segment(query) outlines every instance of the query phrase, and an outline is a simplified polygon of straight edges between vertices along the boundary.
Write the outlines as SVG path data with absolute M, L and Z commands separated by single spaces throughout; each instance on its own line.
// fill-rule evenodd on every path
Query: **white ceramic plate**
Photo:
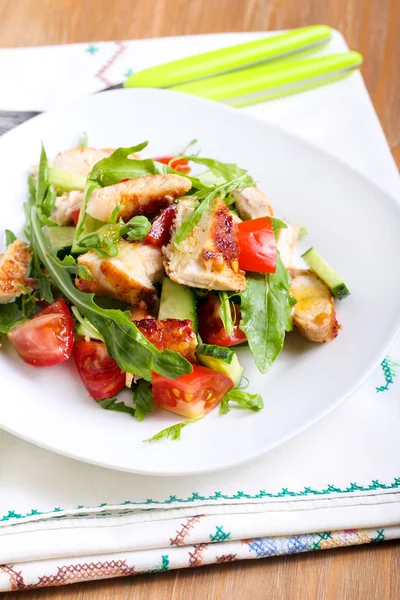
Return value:
M 0 352 L 1 395 L 0 426 L 29 441 L 67 456 L 117 469 L 155 475 L 199 473 L 226 468 L 249 460 L 290 438 L 322 417 L 352 393 L 382 356 L 399 327 L 400 309 L 400 287 L 397 264 L 400 253 L 400 211 L 398 203 L 347 166 L 302 141 L 232 109 L 184 95 L 158 90 L 123 90 L 87 97 L 58 111 L 42 115 L 15 129 L 0 139 L 0 162 L 2 166 L 1 227 L 20 231 L 23 223 L 22 204 L 26 197 L 26 174 L 30 164 L 37 163 L 42 139 L 50 157 L 60 150 L 75 145 L 82 131 L 88 132 L 90 145 L 99 147 L 130 146 L 146 139 L 151 141 L 149 151 L 153 156 L 178 152 L 193 138 L 199 139 L 202 154 L 246 167 L 269 197 L 277 215 L 305 225 L 309 234 L 302 247 L 314 246 L 333 263 L 353 293 L 344 302 L 337 302 L 338 317 L 344 328 L 335 341 L 325 345 L 307 343 L 295 334 L 288 335 L 285 348 L 270 372 L 262 376 L 255 367 L 249 351 L 241 349 L 239 354 L 250 382 L 249 391 L 262 393 L 266 408 L 258 413 L 236 410 L 220 417 L 217 411 L 183 430 L 181 442 L 164 441 L 151 444 L 141 443 L 146 438 L 179 420 L 176 416 L 159 410 L 140 424 L 126 415 L 103 410 L 87 395 L 72 362 L 55 367 L 42 369 L 26 366 L 6 343 Z

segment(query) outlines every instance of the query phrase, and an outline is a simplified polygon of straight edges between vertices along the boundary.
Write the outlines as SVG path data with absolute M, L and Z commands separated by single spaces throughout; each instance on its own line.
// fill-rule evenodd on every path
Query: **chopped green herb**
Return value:
M 143 380 L 139 380 L 135 387 L 133 391 L 133 399 L 135 407 L 135 411 L 134 414 L 138 421 L 143 421 L 146 414 L 152 411 L 154 407 L 154 401 L 152 391 L 149 383 Z
M 96 400 L 97 403 L 103 408 L 107 410 L 124 413 L 128 414 L 133 417 L 135 416 L 135 412 L 133 408 L 125 405 L 123 401 L 118 402 L 118 398 L 107 398 L 102 400 Z
M 182 422 L 162 430 L 150 438 L 143 440 L 143 442 L 152 442 L 157 441 L 162 439 L 181 440 L 181 430 L 189 424 L 197 421 L 202 417 L 196 417 Z
M 13 232 L 7 229 L 6 228 L 5 233 L 6 243 L 7 247 L 13 243 L 17 238 Z
M 233 389 L 227 393 L 225 397 L 222 399 L 220 407 L 220 414 L 225 414 L 230 411 L 229 403 L 236 403 L 237 408 L 244 409 L 248 409 L 254 411 L 258 411 L 265 407 L 264 406 L 263 400 L 260 394 L 251 394 L 238 389 Z

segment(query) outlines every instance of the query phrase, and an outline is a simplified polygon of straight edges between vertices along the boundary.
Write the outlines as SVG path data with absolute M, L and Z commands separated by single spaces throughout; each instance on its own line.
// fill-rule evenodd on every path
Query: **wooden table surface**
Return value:
M 318 23 L 326 24 L 341 30 L 351 48 L 362 52 L 365 61 L 362 72 L 394 156 L 400 167 L 400 0 L 7 0 L 0 0 L 0 47 L 38 45 L 230 31 L 247 31 L 291 28 Z M 26 592 L 8 594 L 6 598 L 35 599 L 75 599 L 96 600 L 109 599 L 184 600 L 230 600 L 263 599 L 276 600 L 386 600 L 400 598 L 400 547 L 396 542 L 374 546 L 317 552 L 301 555 L 176 571 L 161 574 Z

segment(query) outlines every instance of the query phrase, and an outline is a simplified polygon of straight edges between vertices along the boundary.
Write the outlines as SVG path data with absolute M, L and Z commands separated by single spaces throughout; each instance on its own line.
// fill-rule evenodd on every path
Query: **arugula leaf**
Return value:
M 125 405 L 123 401 L 118 402 L 118 398 L 108 398 L 101 400 L 95 400 L 103 409 L 119 412 L 128 414 L 133 417 L 135 416 L 135 412 L 133 408 Z
M 127 158 L 134 153 L 139 152 L 148 146 L 148 142 L 146 141 L 129 148 L 119 148 L 113 152 L 110 156 L 101 160 L 95 164 L 88 178 L 102 187 L 115 184 L 126 178 L 136 178 L 152 174 L 163 172 L 159 170 L 158 164 L 151 159 L 139 159 Z
M 292 330 L 292 322 L 291 309 L 295 301 L 289 290 L 289 277 L 278 253 L 276 272 L 271 274 L 248 273 L 246 277 L 246 288 L 241 294 L 241 318 L 240 327 L 246 334 L 250 349 L 253 355 L 256 365 L 260 372 L 266 373 L 270 368 L 282 349 L 286 331 Z
M 38 207 L 42 206 L 43 202 L 44 202 L 48 187 L 48 162 L 46 153 L 42 142 L 41 151 L 39 164 L 38 169 L 36 185 L 36 197 L 35 202 Z
M 86 235 L 79 240 L 79 246 L 87 250 L 92 250 L 104 258 L 116 257 L 118 254 L 118 249 L 116 243 L 121 238 L 121 225 L 113 224 L 110 223 L 102 226 L 94 232 Z
M 153 410 L 154 406 L 154 401 L 152 392 L 149 383 L 143 380 L 139 380 L 134 390 L 134 399 L 135 408 L 134 415 L 140 422 L 144 420 L 145 415 Z
M 71 306 L 71 310 L 76 319 L 78 323 L 76 329 L 76 333 L 84 337 L 88 337 L 91 339 L 95 339 L 104 342 L 103 338 L 95 327 L 91 324 L 89 320 L 82 316 L 79 311 L 75 306 Z
M 0 304 L 0 333 L 6 334 L 16 325 L 24 321 L 20 321 L 20 317 L 18 316 L 20 311 L 18 306 L 16 302 L 8 304 Z
M 198 421 L 201 417 L 195 417 L 174 425 L 162 430 L 150 438 L 143 440 L 143 442 L 152 442 L 164 439 L 181 440 L 181 430 L 189 424 Z
M 147 235 L 151 228 L 151 224 L 149 220 L 144 216 L 135 216 L 123 226 L 121 230 L 121 237 L 126 235 L 130 240 L 135 241 L 143 240 Z
M 40 266 L 40 262 L 36 252 L 33 248 L 32 251 L 33 256 L 32 260 L 31 275 L 38 279 L 38 286 L 37 291 L 40 299 L 45 301 L 50 304 L 54 302 L 54 298 L 51 289 L 51 284 L 49 279 L 46 275 L 42 270 Z
M 135 374 L 151 381 L 153 371 L 170 378 L 175 378 L 192 371 L 192 365 L 179 354 L 166 350 L 160 351 L 147 340 L 129 318 L 130 314 L 114 309 L 103 309 L 94 302 L 94 296 L 80 291 L 75 287 L 63 262 L 56 258 L 48 244 L 42 230 L 36 209 L 32 207 L 31 212 L 32 241 L 31 246 L 48 272 L 53 282 L 60 291 L 71 303 L 77 307 L 81 314 L 89 320 L 104 338 L 109 355 L 114 358 L 123 371 Z
M 274 231 L 275 235 L 280 231 L 278 230 L 283 229 L 287 228 L 287 224 L 283 221 L 275 217 L 270 217 L 272 222 L 272 224 Z
M 231 402 L 236 404 L 237 408 L 244 409 L 248 409 L 254 411 L 258 411 L 264 407 L 263 399 L 259 393 L 251 394 L 247 392 L 242 391 L 238 389 L 231 389 L 222 400 L 220 406 L 220 414 L 225 414 L 230 411 L 229 403 Z
M 5 334 L 12 330 L 14 327 L 23 323 L 34 315 L 36 311 L 36 304 L 34 295 L 27 292 L 11 303 L 5 304 L 0 304 L 0 334 Z
M 221 304 L 219 310 L 219 315 L 223 323 L 224 328 L 227 334 L 233 333 L 233 325 L 234 325 L 232 317 L 230 301 L 228 293 L 225 291 L 220 291 L 219 296 Z
M 7 229 L 6 228 L 5 233 L 6 243 L 7 247 L 13 243 L 17 238 L 13 232 Z
M 249 176 L 247 170 L 240 168 L 235 164 L 224 163 L 210 158 L 204 158 L 194 155 L 187 155 L 178 158 L 185 158 L 192 162 L 206 166 L 217 178 L 221 178 L 226 182 L 239 178 L 242 178 L 243 187 L 255 186 L 255 183 L 251 176 Z

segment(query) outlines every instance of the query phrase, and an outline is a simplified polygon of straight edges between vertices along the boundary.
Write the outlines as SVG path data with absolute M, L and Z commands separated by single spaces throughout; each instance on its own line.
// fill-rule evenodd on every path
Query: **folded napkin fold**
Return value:
M 335 412 L 293 440 L 246 465 L 211 475 L 179 477 L 149 477 L 102 469 L 47 452 L 0 431 L 0 591 L 24 589 L 216 563 L 374 542 L 400 537 L 400 439 L 398 435 L 400 412 L 398 375 L 400 355 L 400 339 L 362 387 Z M 121 80 L 128 69 L 135 70 L 188 53 L 188 38 L 168 38 L 164 40 L 150 40 L 0 51 L 0 77 L 13 83 L 0 100 L 0 108 L 43 109 L 56 105 L 59 99 L 84 94 Z M 394 195 L 400 191 L 397 171 L 359 74 L 325 88 L 246 110 L 304 137 L 345 160 Z M 192 53 L 254 39 L 266 33 L 191 37 L 190 48 Z M 28 95 L 25 66 L 28 51 L 37 53 L 35 81 L 42 81 Z M 334 34 L 328 52 L 342 52 L 348 48 L 339 34 Z M 52 97 L 48 79 L 49 65 L 57 75 L 57 96 Z M 18 64 L 22 75 L 17 83 L 10 73 Z

